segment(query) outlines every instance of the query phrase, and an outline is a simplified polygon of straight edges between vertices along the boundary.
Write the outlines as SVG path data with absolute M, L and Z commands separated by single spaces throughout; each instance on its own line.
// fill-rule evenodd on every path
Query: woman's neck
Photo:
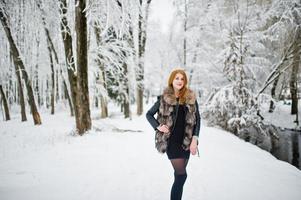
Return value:
M 179 96 L 180 91 L 178 90 L 174 90 L 174 93 L 176 97 L 180 97 Z

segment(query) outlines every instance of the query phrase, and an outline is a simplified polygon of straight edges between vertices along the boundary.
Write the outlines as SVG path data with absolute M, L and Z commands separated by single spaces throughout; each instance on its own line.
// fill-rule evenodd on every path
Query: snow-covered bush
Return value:
M 242 139 L 246 141 L 256 145 L 261 148 L 270 152 L 277 147 L 278 142 L 279 138 L 277 129 L 273 125 L 269 124 L 265 124 L 261 118 L 258 114 L 258 105 L 256 100 L 252 93 L 246 89 L 241 90 L 243 91 L 238 90 L 235 85 L 230 85 L 222 88 L 216 91 L 211 97 L 208 101 L 202 114 L 205 119 L 206 119 L 209 126 L 218 126 L 225 130 L 229 131 L 237 136 Z
M 204 118 L 208 120 L 208 125 L 217 125 L 224 129 L 237 134 L 240 129 L 251 124 L 257 123 L 260 119 L 257 113 L 255 101 L 253 96 L 250 91 L 244 88 L 241 92 L 236 85 L 229 85 L 220 89 L 214 94 L 213 94 L 211 98 L 207 103 L 204 112 L 203 111 Z

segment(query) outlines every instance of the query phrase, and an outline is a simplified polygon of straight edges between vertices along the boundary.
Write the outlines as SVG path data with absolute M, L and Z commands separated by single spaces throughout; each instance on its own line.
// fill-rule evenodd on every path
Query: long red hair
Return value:
M 169 76 L 168 83 L 168 87 L 169 87 L 173 89 L 174 89 L 173 86 L 173 81 L 178 73 L 182 75 L 183 75 L 184 80 L 184 84 L 182 88 L 179 92 L 179 103 L 181 104 L 185 103 L 187 91 L 188 90 L 187 86 L 188 82 L 187 76 L 184 70 L 182 69 L 176 69 L 174 70 L 173 70 Z

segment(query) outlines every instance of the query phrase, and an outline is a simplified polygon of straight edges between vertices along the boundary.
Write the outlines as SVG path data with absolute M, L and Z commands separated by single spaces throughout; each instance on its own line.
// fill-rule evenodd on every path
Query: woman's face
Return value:
M 174 90 L 177 90 L 178 91 L 182 89 L 184 85 L 184 76 L 182 74 L 178 73 L 177 73 L 172 83 Z

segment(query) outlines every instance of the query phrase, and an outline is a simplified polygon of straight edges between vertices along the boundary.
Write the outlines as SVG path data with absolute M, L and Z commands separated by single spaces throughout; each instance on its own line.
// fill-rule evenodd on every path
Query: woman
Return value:
M 164 153 L 166 152 L 169 159 L 174 169 L 174 182 L 171 189 L 171 200 L 180 200 L 182 196 L 183 187 L 187 177 L 186 168 L 190 156 L 190 152 L 194 156 L 197 152 L 198 138 L 200 127 L 200 117 L 196 97 L 193 91 L 187 88 L 187 77 L 185 71 L 177 68 L 176 70 L 172 71 L 168 80 L 168 86 L 164 91 L 162 95 L 158 97 L 157 101 L 150 109 L 147 113 L 146 116 L 150 124 L 156 131 L 156 147 L 159 152 Z M 153 118 L 157 112 L 157 119 Z

